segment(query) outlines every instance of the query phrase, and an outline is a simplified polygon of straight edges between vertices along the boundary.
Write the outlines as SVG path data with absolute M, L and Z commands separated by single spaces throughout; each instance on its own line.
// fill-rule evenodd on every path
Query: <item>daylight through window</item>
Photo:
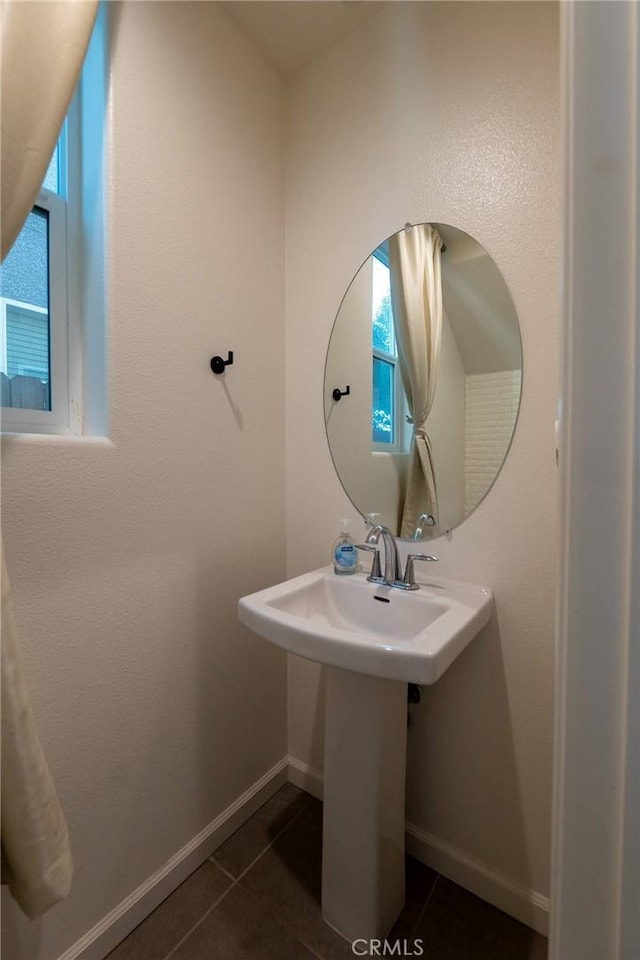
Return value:
M 68 216 L 67 189 L 68 123 L 65 122 L 35 204 L 11 250 L 0 268 L 0 375 L 2 390 L 2 407 L 12 410 L 27 410 L 52 415 L 55 406 L 62 407 L 68 403 L 67 344 L 67 322 Z

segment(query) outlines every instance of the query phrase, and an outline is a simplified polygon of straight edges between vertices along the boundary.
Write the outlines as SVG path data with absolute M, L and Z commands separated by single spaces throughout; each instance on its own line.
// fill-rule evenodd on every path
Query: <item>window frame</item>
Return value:
M 373 453 L 380 453 L 397 454 L 406 453 L 404 438 L 404 413 L 406 405 L 397 350 L 397 340 L 395 330 L 395 321 L 391 312 L 393 335 L 393 342 L 396 347 L 395 353 L 389 353 L 371 345 L 372 390 L 371 401 L 371 449 Z M 393 381 L 392 385 L 393 397 L 393 443 L 386 443 L 373 440 L 373 362 L 375 358 L 391 365 L 393 369 Z M 390 271 L 389 258 L 387 252 L 379 247 L 372 255 L 372 259 L 376 259 Z
M 48 218 L 48 285 L 50 410 L 1 407 L 1 433 L 59 434 L 76 435 L 82 433 L 82 343 L 79 311 L 81 194 L 80 131 L 81 82 L 71 103 L 58 143 L 58 193 L 42 187 L 35 200 L 32 209 L 46 211 Z M 2 339 L 6 339 L 5 314 L 5 300 L 28 309 L 34 309 L 33 305 L 2 297 Z

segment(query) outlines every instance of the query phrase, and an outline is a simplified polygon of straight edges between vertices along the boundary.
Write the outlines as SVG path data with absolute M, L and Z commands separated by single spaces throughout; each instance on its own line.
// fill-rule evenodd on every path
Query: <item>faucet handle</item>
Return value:
M 410 590 L 415 590 L 419 589 L 419 585 L 415 581 L 414 560 L 427 561 L 436 561 L 439 559 L 431 555 L 423 554 L 408 554 L 404 576 L 402 581 L 395 585 L 403 589 Z
M 356 549 L 370 552 L 374 554 L 370 573 L 366 580 L 373 582 L 384 582 L 384 578 L 382 577 L 380 563 L 380 554 L 377 545 L 373 544 L 356 544 Z
M 414 531 L 411 538 L 413 540 L 418 540 L 422 539 L 424 531 L 424 527 L 428 526 L 432 527 L 436 525 L 436 521 L 433 515 L 426 513 L 422 513 L 419 517 Z

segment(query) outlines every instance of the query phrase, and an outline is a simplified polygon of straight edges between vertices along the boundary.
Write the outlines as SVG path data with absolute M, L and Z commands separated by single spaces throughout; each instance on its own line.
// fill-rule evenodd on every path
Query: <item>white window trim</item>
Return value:
M 2 433 L 23 433 L 77 435 L 82 432 L 81 400 L 82 396 L 82 347 L 79 311 L 79 278 L 81 266 L 79 252 L 80 199 L 81 189 L 79 110 L 79 93 L 76 93 L 68 114 L 59 158 L 64 175 L 59 187 L 63 196 L 43 188 L 38 195 L 33 206 L 48 211 L 49 329 L 49 365 L 51 410 L 44 411 L 2 406 Z M 6 335 L 3 322 L 3 342 Z M 6 343 L 2 356 L 6 357 Z
M 403 454 L 407 452 L 405 437 L 405 410 L 406 404 L 397 351 L 394 355 L 372 347 L 372 363 L 374 358 L 388 363 L 393 366 L 393 404 L 394 416 L 393 420 L 394 442 L 390 444 L 371 440 L 371 449 L 373 453 Z M 386 242 L 374 252 L 373 256 L 390 270 L 390 265 L 388 249 Z M 394 324 L 394 343 L 396 342 Z M 373 411 L 373 397 L 371 406 Z

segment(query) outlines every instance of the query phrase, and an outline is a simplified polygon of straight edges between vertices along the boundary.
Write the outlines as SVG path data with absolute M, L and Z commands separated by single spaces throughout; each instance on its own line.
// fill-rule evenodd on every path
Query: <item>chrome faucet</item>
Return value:
M 365 544 L 357 544 L 357 549 L 373 552 L 374 556 L 370 575 L 366 578 L 370 582 L 384 584 L 388 586 L 411 591 L 419 589 L 418 585 L 415 581 L 414 560 L 437 561 L 438 557 L 422 554 L 410 554 L 407 559 L 406 570 L 402 577 L 398 552 L 395 540 L 389 528 L 381 524 L 374 525 L 368 534 Z M 379 551 L 378 546 L 381 538 L 385 550 L 384 563 L 384 575 L 381 574 Z
M 381 538 L 384 545 L 384 576 L 376 576 L 373 570 L 372 575 L 368 578 L 374 582 L 383 582 L 390 586 L 399 581 L 401 576 L 400 564 L 395 540 L 389 528 L 381 524 L 377 524 L 370 531 L 366 539 L 366 545 L 370 545 L 377 546 Z

